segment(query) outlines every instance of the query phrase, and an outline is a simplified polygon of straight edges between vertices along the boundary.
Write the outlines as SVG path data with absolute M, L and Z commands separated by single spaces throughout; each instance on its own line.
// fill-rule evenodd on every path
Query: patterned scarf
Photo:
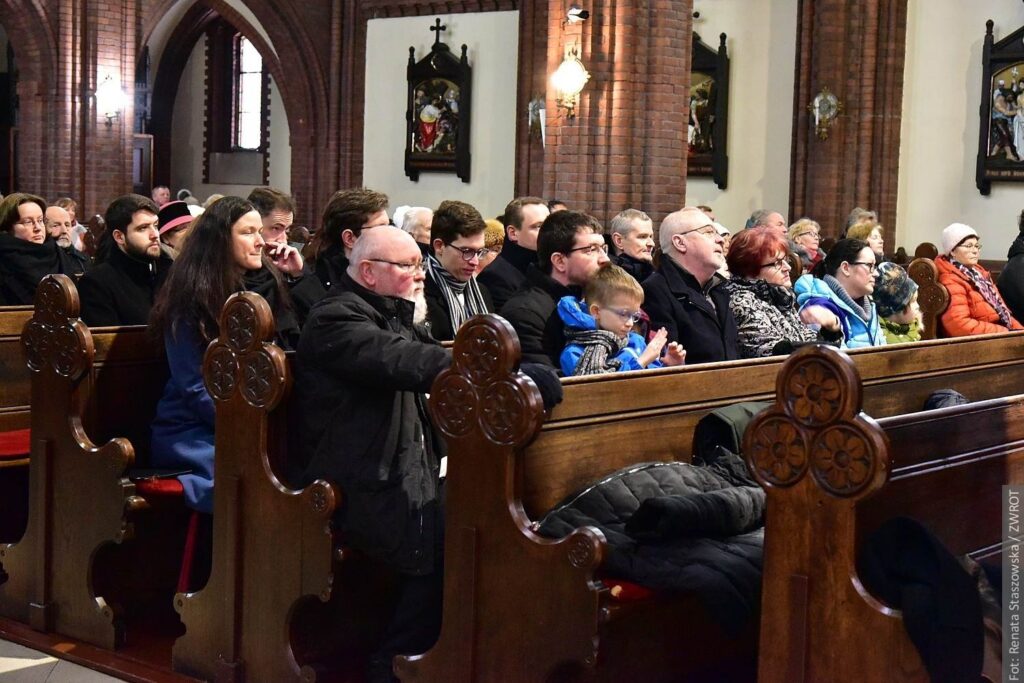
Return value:
M 628 342 L 628 337 L 619 337 L 609 331 L 599 329 L 593 330 L 588 330 L 566 327 L 565 331 L 568 342 L 578 344 L 583 347 L 583 352 L 574 371 L 574 376 L 610 373 L 616 372 L 621 365 L 620 361 L 614 359 L 626 346 Z
M 733 276 L 727 283 L 729 288 L 750 290 L 756 297 L 783 311 L 790 311 L 794 309 L 795 297 L 793 290 L 789 287 L 769 283 L 763 279 L 750 279 Z
M 950 262 L 953 266 L 970 280 L 986 302 L 996 311 L 1002 325 L 1009 329 L 1011 325 L 1011 314 L 999 295 L 993 282 L 975 268 L 964 264 L 955 259 L 949 258 Z
M 861 298 L 861 304 L 852 299 L 840 282 L 830 275 L 825 275 L 823 280 L 830 288 L 836 296 L 842 301 L 859 317 L 866 322 L 870 322 L 873 303 L 872 305 L 869 297 L 865 296 Z
M 427 273 L 442 293 L 452 324 L 453 333 L 457 333 L 461 326 L 471 317 L 475 315 L 482 315 L 488 312 L 475 276 L 467 282 L 460 281 L 445 269 L 433 254 L 426 257 L 427 267 Z M 464 300 L 464 305 L 459 299 L 460 294 Z

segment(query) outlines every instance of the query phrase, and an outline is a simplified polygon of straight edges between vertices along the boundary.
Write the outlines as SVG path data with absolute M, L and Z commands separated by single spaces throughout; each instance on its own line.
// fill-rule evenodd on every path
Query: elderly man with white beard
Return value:
M 52 205 L 46 209 L 44 216 L 46 224 L 48 237 L 56 241 L 58 247 L 67 253 L 80 265 L 83 272 L 88 269 L 91 264 L 89 257 L 74 247 L 73 243 L 74 233 L 74 222 L 69 212 L 60 206 Z
M 426 313 L 423 297 L 425 274 L 421 251 L 411 235 L 396 227 L 384 226 L 362 232 L 351 251 L 348 268 L 311 313 L 298 342 L 295 390 L 299 406 L 298 440 L 292 450 L 304 464 L 303 485 L 322 477 L 338 484 L 345 500 L 334 521 L 349 545 L 395 569 L 400 575 L 400 596 L 394 613 L 367 666 L 368 681 L 391 681 L 393 656 L 426 652 L 438 637 L 441 616 L 443 532 L 443 489 L 439 466 L 446 446 L 429 421 L 425 396 L 437 376 L 451 364 L 451 351 L 440 346 L 418 323 Z M 560 385 L 552 372 L 524 367 L 551 406 L 560 399 Z

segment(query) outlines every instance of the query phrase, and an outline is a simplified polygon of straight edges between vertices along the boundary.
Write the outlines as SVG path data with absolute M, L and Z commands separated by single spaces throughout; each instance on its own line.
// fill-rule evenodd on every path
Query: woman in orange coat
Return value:
M 942 235 L 942 254 L 936 260 L 940 282 L 948 291 L 950 298 L 949 306 L 940 318 L 945 335 L 953 337 L 1005 332 L 1024 328 L 1012 315 L 988 272 L 979 265 L 980 241 L 974 229 L 964 224 L 954 223 L 945 228 Z

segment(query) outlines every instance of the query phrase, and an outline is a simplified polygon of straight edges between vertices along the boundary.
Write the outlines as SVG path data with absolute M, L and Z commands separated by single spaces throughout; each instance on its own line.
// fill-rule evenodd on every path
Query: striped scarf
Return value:
M 426 257 L 428 275 L 438 287 L 442 294 L 451 320 L 453 333 L 457 333 L 461 326 L 471 317 L 475 315 L 482 315 L 488 312 L 475 276 L 467 282 L 460 281 L 445 269 L 433 254 Z M 460 302 L 460 294 L 465 303 Z
M 969 279 L 985 300 L 997 313 L 1001 323 L 1009 329 L 1011 325 L 1011 314 L 998 292 L 994 283 L 975 268 L 966 265 L 950 257 L 950 263 Z
M 581 345 L 583 351 L 572 375 L 577 376 L 610 373 L 617 372 L 622 363 L 614 358 L 625 348 L 628 342 L 628 337 L 618 337 L 612 332 L 600 329 L 589 330 L 566 327 L 565 331 L 567 339 L 570 343 Z

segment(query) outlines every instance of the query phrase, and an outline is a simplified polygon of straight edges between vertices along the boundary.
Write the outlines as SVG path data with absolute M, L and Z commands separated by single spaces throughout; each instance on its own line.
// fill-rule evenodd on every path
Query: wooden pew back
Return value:
M 938 280 L 938 271 L 933 260 L 929 258 L 916 258 L 907 268 L 909 277 L 918 285 L 918 302 L 922 313 L 923 327 L 921 333 L 924 340 L 935 339 L 939 337 L 940 317 L 949 305 L 949 295 L 946 289 Z
M 0 431 L 29 428 L 29 407 L 30 385 L 29 373 L 21 343 L 21 336 L 24 326 L 32 317 L 33 309 L 32 306 L 0 307 Z
M 954 552 L 984 557 L 1000 552 L 1001 485 L 1024 480 L 1024 395 L 995 399 L 958 407 L 873 420 L 860 412 L 867 393 L 856 366 L 846 357 L 830 348 L 804 349 L 790 358 L 779 376 L 774 407 L 754 419 L 745 434 L 744 451 L 752 472 L 768 493 L 763 590 L 759 680 L 768 683 L 826 680 L 843 681 L 876 680 L 928 681 L 924 668 L 899 619 L 899 615 L 865 592 L 855 571 L 858 540 L 897 514 L 917 519 L 931 529 Z
M 97 587 L 102 579 L 93 562 L 110 547 L 132 537 L 135 531 L 129 512 L 141 503 L 126 473 L 136 462 L 136 443 L 148 451 L 148 426 L 166 378 L 166 365 L 161 348 L 148 342 L 143 327 L 92 332 L 78 319 L 79 300 L 71 279 L 56 274 L 41 281 L 36 296 L 34 313 L 21 338 L 31 376 L 31 415 L 30 504 L 28 528 L 19 542 L 0 547 L 0 564 L 8 578 L 0 587 L 0 615 L 29 623 L 39 631 L 55 631 L 111 649 L 123 642 L 124 626 L 119 607 Z M 114 433 L 138 435 L 134 443 L 123 437 L 112 438 L 101 446 L 94 445 Z

